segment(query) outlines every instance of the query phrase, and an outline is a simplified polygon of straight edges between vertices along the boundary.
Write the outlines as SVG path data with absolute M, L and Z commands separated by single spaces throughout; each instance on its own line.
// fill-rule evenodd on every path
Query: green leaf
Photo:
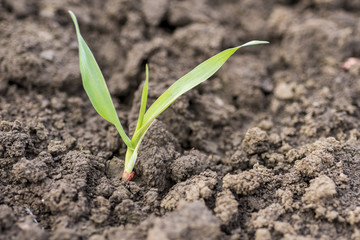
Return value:
M 186 92 L 203 82 L 213 75 L 227 60 L 231 55 L 235 53 L 238 49 L 242 47 L 269 43 L 265 41 L 251 41 L 240 46 L 233 48 L 228 49 L 221 52 L 207 60 L 202 63 L 195 68 L 191 71 L 179 79 L 164 92 L 151 106 L 145 114 L 141 128 L 136 131 L 132 139 L 132 144 L 136 145 L 138 140 L 143 137 L 142 135 L 144 134 L 154 119 L 173 103 L 176 99 Z
M 140 147 L 142 141 L 147 132 L 150 128 L 154 121 L 153 121 L 146 130 L 145 130 L 136 143 L 134 150 L 128 150 L 125 160 L 124 169 L 129 173 L 131 173 L 134 167 L 137 160 L 138 155 L 138 151 Z
M 138 120 L 137 125 L 135 132 L 142 126 L 144 116 L 146 109 L 147 100 L 148 94 L 148 89 L 149 75 L 149 71 L 147 63 L 146 65 L 146 77 L 142 92 L 141 103 Z
M 133 148 L 131 142 L 129 138 L 126 134 L 120 122 L 107 87 L 103 76 L 101 71 L 91 51 L 87 45 L 85 41 L 81 35 L 76 17 L 72 11 L 69 11 L 75 26 L 79 45 L 79 53 L 80 69 L 84 88 L 93 106 L 98 113 L 105 119 L 115 125 L 121 137 L 125 143 L 129 148 Z
M 148 65 L 146 63 L 146 77 L 142 92 L 141 103 L 138 120 L 137 125 L 135 132 L 137 132 L 139 128 L 141 128 L 146 109 L 147 99 L 148 95 L 148 91 L 149 73 Z M 140 146 L 143 138 L 147 131 L 148 130 L 146 130 L 140 139 L 136 142 L 135 147 L 136 148 L 129 150 L 128 148 L 125 158 L 125 162 L 124 167 L 125 165 L 125 170 L 130 170 L 129 174 L 130 173 L 131 173 L 137 159 L 137 153 Z

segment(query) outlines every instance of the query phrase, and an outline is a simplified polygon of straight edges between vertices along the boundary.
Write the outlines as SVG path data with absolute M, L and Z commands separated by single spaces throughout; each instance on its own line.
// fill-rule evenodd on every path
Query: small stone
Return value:
M 259 228 L 261 229 L 257 229 L 255 235 L 255 240 L 272 240 L 271 235 L 268 229 L 264 228 Z
M 54 58 L 55 54 L 53 50 L 45 50 L 44 52 L 43 50 L 40 54 L 40 58 L 41 57 L 49 61 L 52 61 Z
M 354 57 L 351 57 L 347 59 L 343 64 L 343 69 L 348 70 L 350 70 L 352 66 L 358 63 L 359 61 L 359 59 Z
M 275 89 L 274 92 L 275 97 L 281 100 L 289 100 L 293 98 L 294 96 L 293 88 L 290 84 L 283 82 L 282 82 L 278 84 Z
M 274 125 L 272 121 L 271 120 L 267 120 L 265 119 L 261 121 L 258 125 L 259 128 L 263 130 L 270 130 Z

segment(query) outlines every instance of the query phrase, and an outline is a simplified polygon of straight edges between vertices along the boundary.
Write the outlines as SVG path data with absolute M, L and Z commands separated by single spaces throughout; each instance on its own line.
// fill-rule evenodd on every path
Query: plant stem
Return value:
M 136 159 L 134 161 L 133 157 L 134 154 L 138 155 L 137 154 L 134 149 L 128 147 L 126 153 L 125 158 L 124 171 L 122 177 L 123 180 L 131 180 L 131 179 L 133 175 L 132 171 L 134 166 L 134 162 Z

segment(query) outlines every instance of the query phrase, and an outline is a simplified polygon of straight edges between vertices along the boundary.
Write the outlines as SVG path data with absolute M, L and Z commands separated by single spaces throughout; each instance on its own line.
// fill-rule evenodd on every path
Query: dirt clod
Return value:
M 23 182 L 27 182 L 36 183 L 46 178 L 47 176 L 47 165 L 39 159 L 29 160 L 23 158 L 13 166 L 13 170 L 12 173 L 14 174 L 14 178 L 19 181 Z
M 218 197 L 217 195 L 216 202 L 216 206 L 214 209 L 214 211 L 216 215 L 216 217 L 220 219 L 222 224 L 226 225 L 235 220 L 238 212 L 237 207 L 238 209 L 238 203 L 235 198 L 233 194 L 229 191 L 227 190 L 223 192 L 221 192 Z
M 268 136 L 266 132 L 256 127 L 254 128 L 249 129 L 245 135 L 242 145 L 243 149 L 249 154 L 261 153 L 265 151 L 269 148 L 269 140 Z
M 334 182 L 329 177 L 322 175 L 310 181 L 310 187 L 305 190 L 306 192 L 303 197 L 302 200 L 305 204 L 321 204 L 325 201 L 330 200 L 336 193 L 336 187 Z
M 261 186 L 271 181 L 272 171 L 262 166 L 257 165 L 251 170 L 245 171 L 235 175 L 230 174 L 226 175 L 223 179 L 223 186 L 225 189 L 229 189 L 233 191 L 237 194 L 247 195 Z
M 149 231 L 147 239 L 151 240 L 160 239 L 177 239 L 181 238 L 190 239 L 217 239 L 221 236 L 220 225 L 218 220 L 206 207 L 203 203 L 197 201 L 190 203 L 180 202 L 179 206 L 175 212 L 170 213 L 163 218 L 159 218 L 155 219 L 153 227 Z M 192 221 L 188 222 L 190 218 Z
M 190 176 L 198 174 L 205 170 L 205 168 L 209 166 L 210 164 L 210 159 L 205 155 L 198 151 L 194 150 L 191 150 L 187 155 L 183 155 L 183 156 L 177 159 L 171 164 L 171 168 L 172 178 L 175 182 L 180 182 L 185 180 L 189 178 Z
M 217 174 L 214 172 L 209 170 L 204 172 L 197 176 L 191 178 L 184 182 L 181 182 L 173 186 L 165 197 L 162 201 L 160 206 L 167 210 L 171 210 L 175 209 L 178 205 L 181 199 L 183 199 L 190 202 L 198 200 L 205 200 L 210 198 L 213 194 L 214 188 L 217 183 Z

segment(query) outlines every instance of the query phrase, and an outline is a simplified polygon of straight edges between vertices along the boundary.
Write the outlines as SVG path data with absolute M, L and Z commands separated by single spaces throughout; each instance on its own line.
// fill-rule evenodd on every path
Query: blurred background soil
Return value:
M 126 239 L 257 239 L 360 239 L 360 96 L 360 0 L 118 0 L 15 0 L 0 0 L 0 239 L 50 239 L 54 240 L 81 239 L 101 240 Z M 120 118 L 129 133 L 135 128 L 146 62 L 150 68 L 149 105 L 177 79 L 208 58 L 226 48 L 233 47 L 254 39 L 271 41 L 270 45 L 241 48 L 214 77 L 182 96 L 161 115 L 146 136 L 140 150 L 133 182 L 120 181 L 126 148 L 114 127 L 95 112 L 82 87 L 78 63 L 77 39 L 68 9 L 77 15 L 82 33 L 94 53 L 103 72 Z

